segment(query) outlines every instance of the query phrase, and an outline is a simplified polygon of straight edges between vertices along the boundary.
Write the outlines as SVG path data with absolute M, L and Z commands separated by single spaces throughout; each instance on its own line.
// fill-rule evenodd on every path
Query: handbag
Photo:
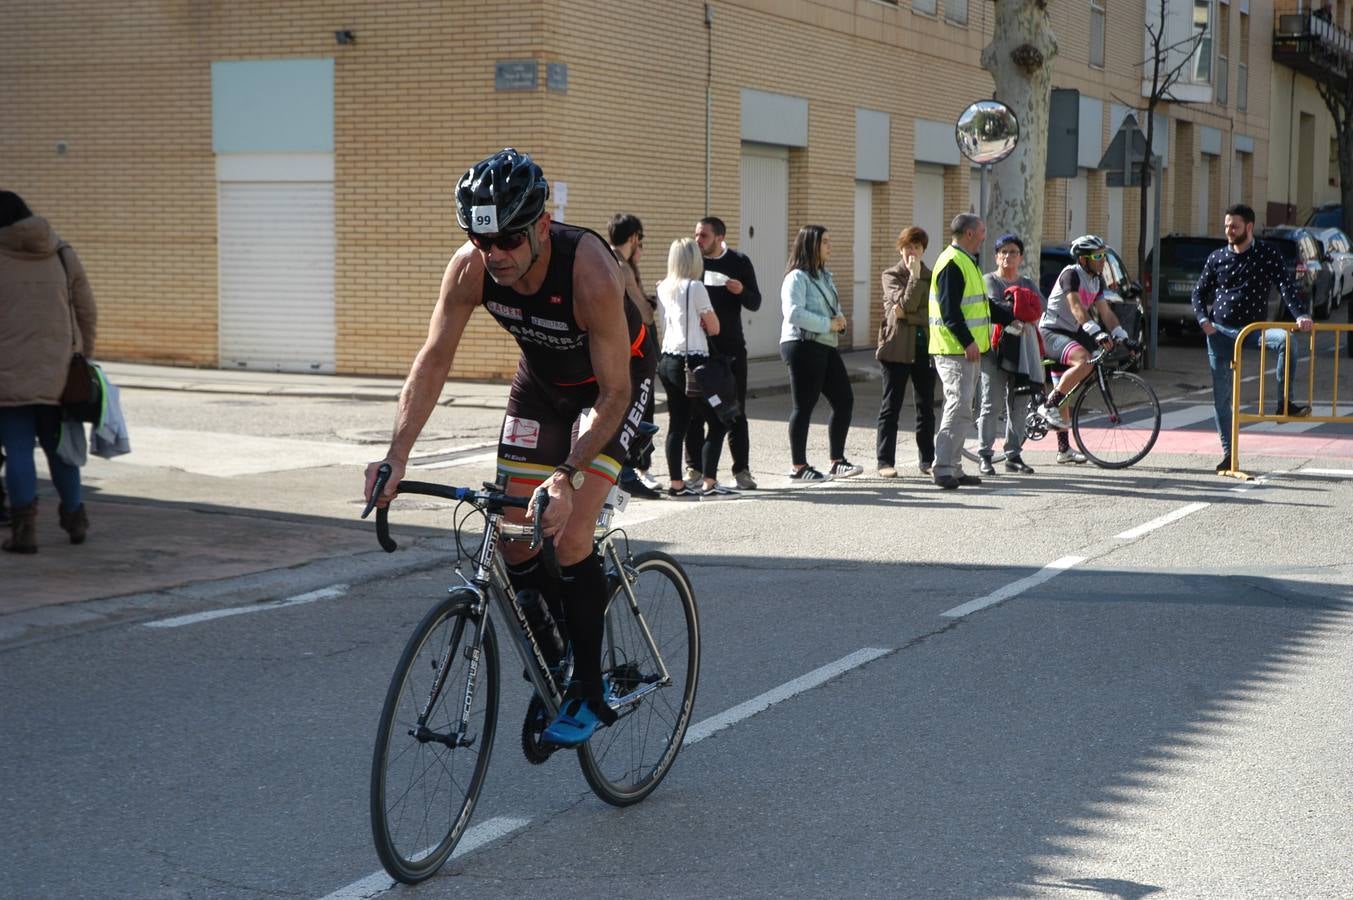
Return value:
M 731 359 L 718 352 L 707 340 L 710 355 L 693 360 L 690 354 L 686 354 L 686 373 L 685 392 L 689 398 L 705 399 L 724 425 L 731 425 L 741 417 L 741 409 L 737 399 L 736 380 L 732 371 Z M 690 284 L 688 283 L 686 293 L 686 326 L 688 330 L 691 325 L 689 295 Z
M 69 274 L 64 257 L 58 248 L 57 255 L 66 275 L 72 326 L 72 354 L 68 367 L 67 377 L 59 400 L 64 418 L 84 422 L 96 422 L 100 419 L 102 404 L 102 385 L 95 367 L 77 348 L 76 337 L 77 328 L 72 297 L 69 285 Z
M 732 426 L 743 414 L 740 405 L 736 398 L 736 381 L 729 358 L 722 355 L 711 355 L 705 362 L 691 370 L 702 391 L 702 395 L 723 424 Z

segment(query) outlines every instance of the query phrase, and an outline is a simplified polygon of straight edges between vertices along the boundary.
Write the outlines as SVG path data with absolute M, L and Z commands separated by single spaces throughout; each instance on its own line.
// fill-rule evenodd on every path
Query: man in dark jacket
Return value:
M 758 311 L 762 302 L 753 265 L 746 255 L 727 247 L 725 242 L 726 226 L 720 218 L 710 216 L 699 220 L 693 235 L 704 258 L 705 284 L 720 324 L 719 334 L 711 338 L 714 349 L 729 358 L 736 383 L 737 399 L 741 408 L 746 411 L 747 374 L 747 351 L 741 318 L 742 310 Z M 750 472 L 748 425 L 745 414 L 729 430 L 728 438 L 734 476 L 738 489 L 753 490 L 758 487 Z M 687 461 L 698 460 L 703 439 L 703 425 L 695 419 L 686 441 Z

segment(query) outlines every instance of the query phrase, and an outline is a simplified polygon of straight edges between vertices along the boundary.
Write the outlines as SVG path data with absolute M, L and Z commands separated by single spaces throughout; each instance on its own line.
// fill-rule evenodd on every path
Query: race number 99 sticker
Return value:
M 497 217 L 496 205 L 473 206 L 470 224 L 470 230 L 477 233 L 498 233 L 500 230 Z

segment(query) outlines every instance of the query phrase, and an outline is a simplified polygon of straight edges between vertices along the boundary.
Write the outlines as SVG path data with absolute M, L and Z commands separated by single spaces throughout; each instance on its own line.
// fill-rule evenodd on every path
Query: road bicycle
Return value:
M 572 650 L 558 634 L 567 631 L 567 622 L 552 622 L 545 605 L 512 590 L 499 545 L 500 540 L 530 540 L 550 566 L 554 564 L 551 545 L 541 540 L 539 505 L 534 526 L 504 522 L 507 507 L 527 508 L 532 498 L 509 496 L 496 484 L 480 490 L 401 480 L 398 494 L 423 494 L 459 502 L 455 519 L 457 584 L 427 612 L 410 637 L 394 670 L 380 716 L 370 778 L 370 812 L 376 849 L 386 871 L 398 881 L 413 884 L 432 876 L 449 858 L 468 825 L 484 783 L 495 738 L 502 674 L 497 628 L 503 626 L 534 690 L 522 727 L 522 749 L 530 763 L 544 763 L 558 748 L 542 741 L 541 734 L 560 708 L 572 669 Z M 658 551 L 631 553 L 626 532 L 609 524 L 628 496 L 614 488 L 597 521 L 596 543 L 606 566 L 608 587 L 602 666 L 607 701 L 618 719 L 576 750 L 584 777 L 599 798 L 617 807 L 637 803 L 656 789 L 673 765 L 690 721 L 698 681 L 700 654 L 698 613 L 692 585 L 678 561 Z M 475 513 L 484 518 L 480 544 L 467 550 L 461 533 Z M 390 553 L 397 547 L 388 532 L 388 509 L 379 508 L 376 519 L 378 542 Z M 390 474 L 383 465 L 371 497 L 379 497 Z
M 1061 408 L 1070 411 L 1069 420 L 1071 434 L 1082 453 L 1097 466 L 1112 469 L 1128 468 L 1143 459 L 1156 443 L 1161 427 L 1161 413 L 1158 397 L 1148 383 L 1132 371 L 1140 359 L 1141 345 L 1131 341 L 1122 341 L 1124 351 L 1100 349 L 1089 359 L 1094 371 L 1072 390 Z M 1029 397 L 1029 411 L 1026 418 L 1026 440 L 1039 441 L 1055 428 L 1037 410 L 1045 399 L 1039 387 L 1022 392 Z M 961 450 L 966 459 L 979 461 L 977 440 L 969 440 Z M 1065 368 L 1051 360 L 1043 360 L 1044 368 L 1054 372 Z M 993 464 L 1007 458 L 1003 452 L 995 452 L 992 458 Z

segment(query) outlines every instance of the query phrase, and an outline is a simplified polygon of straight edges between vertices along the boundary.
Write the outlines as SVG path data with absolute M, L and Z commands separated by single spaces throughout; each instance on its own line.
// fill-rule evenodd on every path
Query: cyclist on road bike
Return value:
M 587 229 L 556 223 L 546 209 L 549 184 L 531 157 L 508 148 L 475 164 L 458 180 L 455 197 L 457 221 L 468 237 L 447 265 L 425 343 L 416 356 L 400 396 L 394 432 L 386 458 L 367 466 L 365 493 L 369 500 L 378 466 L 389 463 L 393 472 L 378 502 L 383 507 L 394 497 L 414 443 L 439 397 L 471 314 L 481 305 L 515 338 L 522 352 L 510 391 L 498 452 L 498 478 L 510 495 L 526 496 L 543 489 L 550 501 L 542 515 L 543 534 L 553 539 L 562 577 L 552 577 L 530 549 L 518 542 L 502 545 L 515 590 L 539 590 L 557 618 L 561 616 L 574 647 L 574 674 L 558 716 L 544 732 L 544 740 L 564 746 L 578 745 L 616 717 L 605 701 L 600 667 L 607 587 L 602 560 L 594 550 L 594 525 L 630 446 L 640 439 L 638 427 L 653 386 L 656 358 L 643 350 L 646 334 L 638 309 L 625 298 L 623 272 L 603 237 Z M 520 521 L 536 514 L 512 509 L 507 517 Z
M 1058 384 L 1038 410 L 1051 426 L 1060 429 L 1067 427 L 1059 408 L 1070 393 L 1091 371 L 1090 358 L 1098 345 L 1111 350 L 1115 341 L 1129 338 L 1105 299 L 1102 275 L 1107 245 L 1099 236 L 1086 234 L 1073 240 L 1070 250 L 1077 263 L 1065 267 L 1058 277 L 1050 293 L 1046 310 L 1039 324 L 1047 356 L 1066 368 Z M 1093 306 L 1104 326 L 1093 320 L 1088 312 Z

